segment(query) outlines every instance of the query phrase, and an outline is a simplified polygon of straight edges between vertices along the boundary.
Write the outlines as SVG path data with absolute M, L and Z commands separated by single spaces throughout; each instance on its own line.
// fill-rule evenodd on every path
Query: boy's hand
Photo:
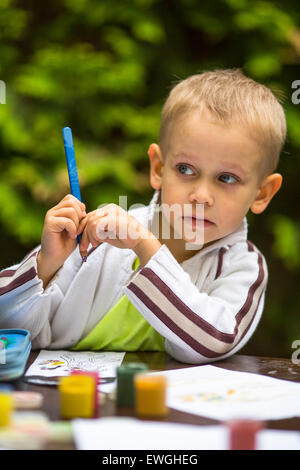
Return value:
M 97 247 L 100 243 L 105 242 L 119 248 L 131 249 L 135 251 L 139 257 L 141 264 L 145 264 L 147 256 L 148 259 L 158 250 L 161 245 L 154 235 L 126 211 L 116 204 L 109 204 L 88 214 L 82 223 L 84 229 L 79 248 L 82 255 L 85 255 L 90 242 L 93 247 Z
M 38 269 L 39 277 L 44 280 L 44 286 L 49 280 L 62 265 L 75 248 L 77 243 L 76 238 L 81 231 L 84 224 L 83 222 L 86 215 L 85 209 L 85 205 L 72 195 L 67 195 L 55 206 L 46 213 L 42 235 L 41 244 L 41 249 L 38 256 Z

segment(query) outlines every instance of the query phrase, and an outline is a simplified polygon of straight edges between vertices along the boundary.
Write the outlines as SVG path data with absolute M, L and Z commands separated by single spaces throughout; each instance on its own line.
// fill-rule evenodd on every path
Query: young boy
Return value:
M 86 215 L 85 205 L 69 194 L 46 214 L 41 244 L 21 262 L 0 274 L 0 319 L 2 327 L 22 327 L 30 330 L 34 348 L 60 349 L 64 348 L 110 350 L 165 350 L 179 361 L 197 364 L 211 362 L 230 356 L 244 346 L 254 332 L 262 313 L 267 282 L 267 269 L 264 257 L 248 239 L 246 215 L 250 209 L 255 214 L 262 213 L 281 186 L 282 176 L 275 171 L 286 133 L 286 124 L 283 109 L 269 89 L 244 76 L 239 70 L 218 70 L 195 75 L 182 81 L 173 88 L 163 108 L 159 144 L 151 144 L 148 151 L 150 162 L 150 181 L 155 193 L 149 206 L 125 210 L 112 203 Z M 77 248 L 76 236 L 82 232 L 81 244 Z M 80 255 L 88 255 L 85 263 Z

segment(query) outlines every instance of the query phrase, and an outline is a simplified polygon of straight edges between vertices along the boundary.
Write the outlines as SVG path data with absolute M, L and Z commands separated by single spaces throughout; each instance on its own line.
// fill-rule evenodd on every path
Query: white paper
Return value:
M 231 371 L 213 366 L 205 365 L 159 372 L 167 377 L 167 406 L 185 412 L 223 421 L 235 418 L 244 418 L 264 420 L 275 419 L 282 419 L 300 416 L 300 383 L 288 381 L 251 373 Z
M 151 421 L 143 421 L 133 418 L 112 417 L 93 420 L 87 420 L 77 419 L 72 422 L 73 435 L 77 449 L 82 450 L 227 450 L 229 446 L 229 437 L 227 429 L 224 425 L 201 426 L 195 425 L 171 423 L 163 423 Z M 300 450 L 300 433 L 295 431 L 262 430 L 257 435 L 257 450 Z
M 25 375 L 30 376 L 35 375 L 48 377 L 65 376 L 69 375 L 74 370 L 97 371 L 102 378 L 109 377 L 116 377 L 116 370 L 121 364 L 125 356 L 125 352 L 97 352 L 53 350 L 41 350 L 38 356 L 32 365 L 30 366 Z M 114 383 L 102 384 L 99 389 L 107 394 L 116 387 L 115 381 Z

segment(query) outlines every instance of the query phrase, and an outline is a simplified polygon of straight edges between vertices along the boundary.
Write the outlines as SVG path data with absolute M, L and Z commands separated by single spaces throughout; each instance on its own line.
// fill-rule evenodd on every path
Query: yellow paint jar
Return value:
M 11 421 L 11 418 L 14 407 L 14 401 L 10 393 L 0 393 L 0 427 L 5 426 L 9 426 Z
M 155 417 L 160 418 L 166 416 L 168 412 L 166 402 L 167 380 L 165 376 L 159 375 L 138 374 L 134 376 L 135 394 L 135 410 L 138 417 Z
M 59 384 L 61 416 L 66 419 L 79 418 L 90 418 L 94 416 L 95 396 L 95 381 L 93 377 L 86 375 L 72 375 L 61 378 Z

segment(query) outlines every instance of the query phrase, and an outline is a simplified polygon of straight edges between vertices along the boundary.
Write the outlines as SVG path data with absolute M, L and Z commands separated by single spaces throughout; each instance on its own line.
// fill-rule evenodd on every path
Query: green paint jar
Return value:
M 135 374 L 148 371 L 148 365 L 141 363 L 127 363 L 117 368 L 117 405 L 125 407 L 135 407 L 135 397 L 134 378 Z

